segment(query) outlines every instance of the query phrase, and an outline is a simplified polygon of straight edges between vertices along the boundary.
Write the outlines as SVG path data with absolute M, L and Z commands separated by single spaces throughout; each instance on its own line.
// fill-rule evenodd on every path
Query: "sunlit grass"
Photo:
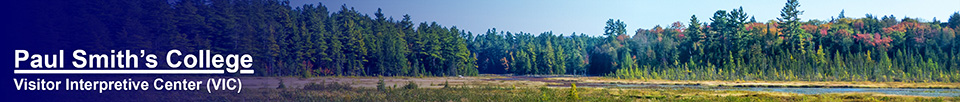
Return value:
M 227 93 L 223 92 L 215 93 L 183 92 L 161 96 L 148 97 L 139 99 L 149 99 L 154 98 L 162 100 L 169 99 L 192 101 L 293 101 L 350 102 L 356 101 L 367 102 L 412 102 L 457 102 L 461 101 L 470 102 L 512 102 L 516 101 L 525 102 L 537 101 L 548 102 L 566 102 L 581 101 L 585 102 L 602 101 L 683 101 L 706 102 L 770 102 L 785 101 L 818 102 L 827 101 L 831 102 L 838 101 L 878 101 L 901 102 L 926 102 L 949 101 L 960 101 L 960 97 L 930 97 L 896 96 L 868 93 L 852 93 L 808 95 L 770 92 L 689 89 L 685 88 L 677 89 L 629 89 L 607 88 L 576 88 L 576 92 L 569 88 L 543 87 L 500 87 L 496 86 L 478 87 L 451 86 L 447 88 L 398 88 L 390 87 L 380 90 L 373 88 L 350 88 L 328 89 L 314 89 L 318 88 L 336 88 L 344 84 L 325 84 L 327 85 L 312 84 L 306 89 L 295 89 L 291 88 L 283 89 L 268 88 L 252 89 L 247 89 L 242 93 Z M 144 97 L 143 95 L 125 94 L 116 97 Z M 143 94 L 151 94 L 149 91 Z M 204 97 L 192 97 L 194 96 L 206 96 Z
M 548 78 L 552 80 L 561 80 L 574 81 L 598 83 L 611 83 L 634 84 L 652 84 L 675 85 L 692 85 L 715 86 L 746 87 L 812 87 L 835 88 L 841 88 L 845 87 L 850 88 L 914 88 L 953 89 L 960 89 L 960 83 L 932 82 L 880 82 L 858 81 L 779 81 L 733 81 L 711 80 L 648 80 L 626 79 L 621 79 L 602 77 L 563 77 L 559 78 Z
M 309 79 L 285 78 L 282 82 L 274 81 L 264 81 L 260 87 L 245 87 L 241 93 L 221 91 L 215 91 L 211 93 L 191 91 L 149 91 L 126 93 L 104 93 L 100 96 L 116 97 L 107 99 L 128 99 L 126 100 L 109 100 L 113 101 L 276 101 L 284 102 L 289 101 L 351 102 L 355 101 L 368 102 L 454 102 L 464 101 L 469 102 L 511 102 L 518 101 L 525 102 L 532 101 L 559 102 L 630 101 L 681 101 L 704 102 L 726 102 L 730 101 L 739 102 L 751 101 L 764 102 L 772 101 L 776 102 L 783 101 L 817 102 L 828 101 L 877 101 L 900 102 L 915 102 L 960 101 L 960 97 L 931 97 L 894 95 L 874 93 L 851 93 L 803 94 L 763 91 L 715 90 L 708 88 L 679 88 L 657 87 L 631 88 L 602 87 L 592 86 L 587 83 L 630 83 L 635 82 L 630 80 L 618 80 L 586 78 L 592 80 L 587 80 L 552 82 L 538 82 L 550 84 L 530 84 L 538 81 L 496 80 L 483 80 L 489 78 L 469 78 L 465 79 L 455 78 L 400 78 L 394 77 L 374 78 L 321 78 Z M 650 80 L 646 82 L 657 82 L 672 83 L 682 85 L 697 81 L 661 81 Z M 577 82 L 576 92 L 571 88 L 571 83 L 566 82 Z M 572 80 L 574 79 L 551 78 L 547 80 Z M 254 84 L 261 84 L 251 80 L 255 78 L 247 78 Z M 860 82 L 856 84 L 879 84 L 873 83 Z M 757 83 L 752 81 L 740 82 L 741 83 Z M 784 83 L 804 83 L 802 82 L 780 82 Z M 279 85 L 287 85 L 283 88 L 278 88 Z M 265 79 L 276 79 L 274 78 L 261 78 Z M 698 83 L 704 85 L 710 83 Z M 925 83 L 915 83 L 914 85 Z

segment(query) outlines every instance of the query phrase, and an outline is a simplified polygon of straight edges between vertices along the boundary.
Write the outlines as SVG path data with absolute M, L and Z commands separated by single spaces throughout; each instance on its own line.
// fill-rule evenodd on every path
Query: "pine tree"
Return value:
M 806 42 L 804 41 L 808 35 L 805 35 L 803 29 L 800 28 L 801 24 L 800 20 L 799 15 L 803 14 L 803 11 L 796 9 L 800 6 L 798 0 L 788 0 L 784 7 L 781 11 L 781 17 L 777 19 L 780 23 L 778 27 L 783 34 L 790 39 L 788 45 L 792 45 L 792 48 L 798 48 L 801 52 L 805 52 L 805 48 Z

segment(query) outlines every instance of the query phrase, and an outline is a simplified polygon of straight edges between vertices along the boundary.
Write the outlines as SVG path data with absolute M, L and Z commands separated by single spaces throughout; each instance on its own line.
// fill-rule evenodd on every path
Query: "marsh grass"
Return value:
M 303 89 L 306 90 L 332 90 L 336 91 L 351 90 L 353 89 L 350 84 L 346 83 L 342 83 L 336 82 L 328 84 L 327 85 L 325 81 L 319 84 L 315 83 L 311 83 L 304 86 Z
M 716 87 L 781 87 L 804 88 L 912 88 L 935 89 L 960 89 L 960 83 L 936 82 L 878 82 L 856 81 L 776 81 L 734 81 L 712 80 L 640 80 L 620 79 L 605 77 L 579 77 L 575 78 L 564 77 L 560 78 L 548 78 L 548 80 L 567 80 L 583 82 L 605 83 L 614 84 L 646 84 L 669 85 L 698 85 Z
M 781 102 L 821 102 L 856 101 L 917 102 L 936 102 L 941 101 L 960 102 L 960 97 L 936 97 L 896 96 L 872 93 L 847 93 L 810 95 L 786 93 L 728 90 L 713 90 L 697 88 L 619 88 L 585 87 L 590 84 L 575 83 L 583 86 L 575 87 L 573 83 L 565 84 L 571 87 L 556 87 L 525 85 L 504 84 L 497 81 L 436 81 L 444 87 L 428 87 L 432 82 L 397 81 L 377 82 L 381 80 L 373 79 L 370 83 L 354 82 L 344 83 L 321 81 L 299 85 L 290 80 L 279 81 L 279 84 L 287 83 L 286 87 L 278 89 L 273 86 L 258 88 L 244 88 L 242 93 L 230 92 L 216 92 L 208 93 L 204 91 L 200 92 L 190 91 L 154 91 L 136 92 L 136 94 L 103 93 L 99 96 L 119 97 L 105 99 L 130 99 L 128 100 L 102 100 L 106 101 L 260 101 L 283 102 L 298 101 L 317 102 L 451 102 L 562 102 L 602 102 L 647 101 L 660 102 L 664 101 L 673 102 Z M 364 84 L 372 84 L 366 87 L 350 87 L 353 86 L 360 86 Z M 392 87 L 386 86 L 393 83 Z M 377 85 L 373 87 L 375 81 Z
M 620 102 L 631 101 L 708 102 L 815 102 L 862 101 L 911 102 L 919 102 L 960 101 L 960 97 L 923 97 L 901 96 L 890 96 L 867 93 L 822 94 L 816 95 L 786 94 L 746 91 L 726 91 L 691 89 L 618 89 L 596 88 L 576 88 L 577 99 L 569 98 L 575 88 L 536 87 L 527 87 L 509 88 L 496 86 L 484 87 L 450 87 L 445 89 L 437 88 L 393 89 L 378 90 L 374 88 L 333 88 L 342 85 L 332 84 L 314 84 L 302 89 L 289 88 L 283 89 L 266 88 L 252 89 L 244 89 L 243 93 L 221 92 L 212 93 L 185 91 L 173 92 L 151 91 L 139 92 L 135 94 L 103 93 L 103 96 L 119 97 L 105 99 L 130 99 L 128 100 L 108 100 L 112 101 L 265 101 L 288 102 L 292 101 L 323 102 L 447 102 L 565 102 Z

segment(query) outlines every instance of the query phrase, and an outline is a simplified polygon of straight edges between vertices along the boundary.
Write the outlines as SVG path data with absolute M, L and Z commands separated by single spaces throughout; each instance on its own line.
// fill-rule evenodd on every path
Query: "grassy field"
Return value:
M 139 99 L 151 99 L 189 101 L 328 101 L 337 102 L 352 101 L 375 102 L 448 102 L 453 101 L 476 102 L 511 102 L 516 101 L 525 102 L 538 101 L 542 102 L 591 101 L 687 101 L 704 102 L 725 101 L 740 102 L 759 101 L 763 102 L 772 101 L 800 101 L 804 102 L 813 101 L 878 101 L 901 102 L 919 102 L 960 101 L 960 97 L 927 97 L 893 96 L 865 93 L 826 94 L 818 95 L 805 95 L 781 93 L 742 91 L 717 91 L 693 89 L 618 89 L 596 88 L 561 88 L 539 87 L 477 87 L 449 86 L 445 88 L 389 87 L 381 89 L 373 88 L 360 88 L 350 87 L 346 84 L 328 84 L 324 85 L 312 84 L 304 88 L 271 88 L 247 89 L 242 93 L 205 93 L 185 92 L 171 96 L 158 96 L 150 98 L 135 98 Z M 125 94 L 116 97 L 145 97 L 141 95 Z
M 900 102 L 960 102 L 960 97 L 931 97 L 891 95 L 875 93 L 843 93 L 810 95 L 776 92 L 739 91 L 735 90 L 717 90 L 686 88 L 619 88 L 587 87 L 590 81 L 605 82 L 616 81 L 624 83 L 636 83 L 641 81 L 622 80 L 592 77 L 584 77 L 571 79 L 567 77 L 517 80 L 510 77 L 496 76 L 486 76 L 482 77 L 468 77 L 464 78 L 454 77 L 328 77 L 308 78 L 284 77 L 244 77 L 245 85 L 242 93 L 220 92 L 177 92 L 173 94 L 166 92 L 148 91 L 135 94 L 113 94 L 104 96 L 119 97 L 124 97 L 122 101 L 267 101 L 329 101 L 336 102 L 351 101 L 374 102 L 478 102 L 512 102 L 516 101 L 527 102 L 535 101 L 546 102 L 596 101 L 670 101 L 719 102 L 782 101 L 818 102 L 823 101 L 877 101 Z M 646 82 L 673 83 L 687 83 L 687 81 L 642 81 Z M 875 83 L 858 83 L 850 82 L 847 84 L 880 85 L 885 85 L 890 83 L 879 84 Z M 916 83 L 913 85 L 942 85 L 935 83 Z M 739 82 L 707 81 L 722 84 Z M 762 82 L 771 84 L 790 83 L 794 82 Z M 709 84 L 701 81 L 692 81 L 688 83 Z M 585 84 L 578 87 L 571 86 L 572 84 Z
M 745 87 L 801 87 L 834 88 L 926 88 L 949 89 L 960 89 L 960 83 L 929 82 L 918 82 L 914 83 L 904 82 L 873 82 L 865 81 L 849 82 L 827 81 L 700 81 L 692 80 L 694 81 L 676 80 L 649 80 L 627 79 L 621 79 L 602 77 L 558 77 L 556 78 L 547 78 L 547 80 L 556 80 L 571 81 L 589 83 L 610 83 L 633 84 L 651 84 L 674 85 L 693 85 L 716 86 Z

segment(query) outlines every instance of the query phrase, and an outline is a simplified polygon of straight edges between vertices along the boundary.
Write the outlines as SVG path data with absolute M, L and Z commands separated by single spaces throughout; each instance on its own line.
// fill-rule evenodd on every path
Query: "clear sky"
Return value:
M 482 33 L 491 28 L 496 28 L 501 31 L 517 32 L 521 31 L 537 34 L 547 31 L 552 31 L 556 34 L 563 34 L 568 35 L 573 32 L 591 35 L 602 35 L 606 19 L 620 19 L 626 23 L 628 32 L 632 32 L 639 28 L 649 29 L 657 25 L 666 26 L 673 22 L 679 21 L 685 24 L 689 21 L 691 15 L 695 15 L 703 22 L 708 22 L 713 13 L 718 10 L 731 10 L 742 6 L 745 12 L 749 15 L 755 16 L 757 21 L 763 22 L 776 19 L 786 0 L 659 0 L 655 1 L 647 0 L 465 0 L 321 0 L 291 0 L 291 5 L 297 7 L 301 5 L 322 3 L 332 12 L 337 12 L 344 3 L 348 7 L 352 7 L 361 12 L 372 16 L 378 8 L 382 8 L 385 15 L 400 20 L 404 14 L 409 14 L 414 22 L 436 22 L 444 26 L 454 26 L 475 33 Z M 840 11 L 844 10 L 847 17 L 862 17 L 866 14 L 872 14 L 879 17 L 886 15 L 893 15 L 900 19 L 904 17 L 919 18 L 924 21 L 930 21 L 934 18 L 944 22 L 952 13 L 960 11 L 960 0 L 825 0 L 801 0 L 799 9 L 805 11 L 800 17 L 804 21 L 812 19 L 828 20 L 838 15 Z

